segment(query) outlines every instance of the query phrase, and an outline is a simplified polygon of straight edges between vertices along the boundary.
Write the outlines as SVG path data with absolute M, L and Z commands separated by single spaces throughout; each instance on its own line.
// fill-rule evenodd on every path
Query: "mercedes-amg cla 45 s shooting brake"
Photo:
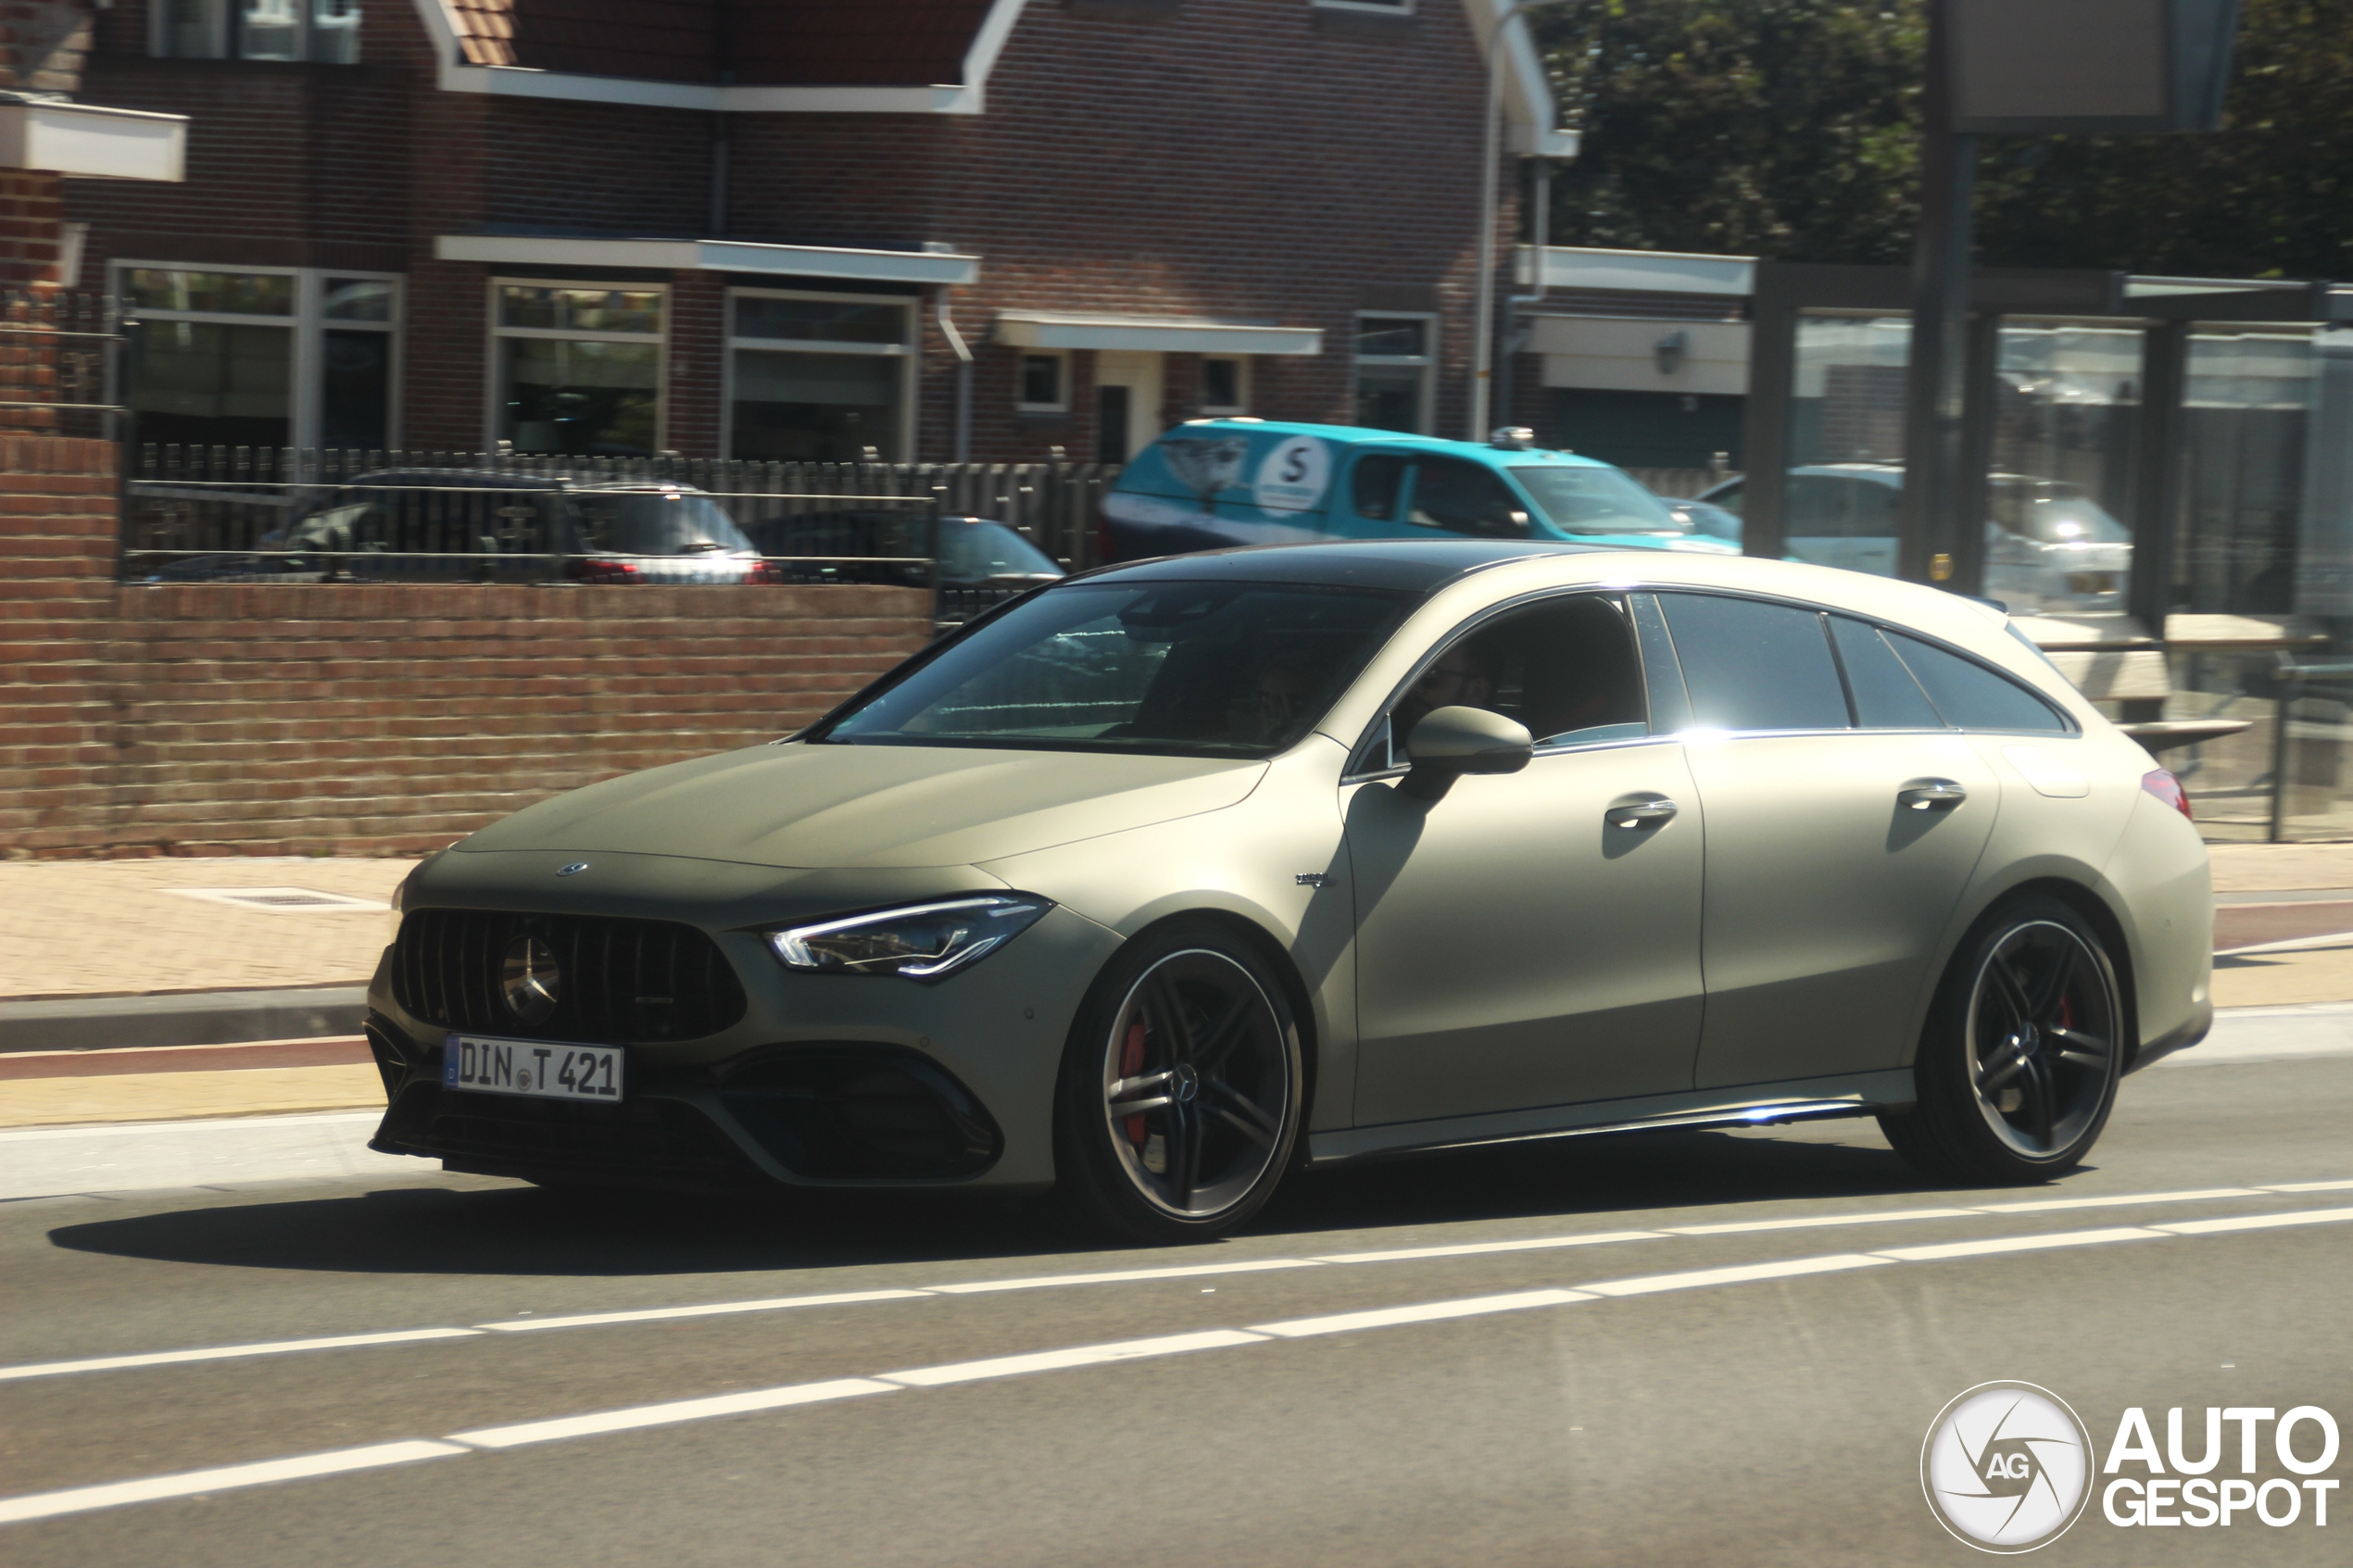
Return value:
M 728 1189 L 891 1185 L 1061 1191 L 1098 1223 L 1146 1239 L 1214 1236 L 1247 1221 L 1289 1170 L 1433 1148 L 1617 1131 L 1874 1115 L 1906 1159 L 1954 1183 L 2034 1182 L 2078 1163 L 2103 1130 L 2126 1072 L 2200 1038 L 2210 1022 L 2208 864 L 2178 786 L 1984 603 L 1810 565 L 1516 541 L 1429 540 L 1245 549 L 1147 561 L 1072 576 L 975 620 L 789 738 L 613 779 L 535 805 L 425 860 L 404 883 L 367 1025 L 391 1100 L 373 1147 L 538 1182 Z

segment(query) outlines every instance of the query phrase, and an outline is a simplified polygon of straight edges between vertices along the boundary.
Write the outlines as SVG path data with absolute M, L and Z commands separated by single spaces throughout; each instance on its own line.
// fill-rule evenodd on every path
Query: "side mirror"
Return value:
M 1433 801 L 1445 796 L 1456 778 L 1466 773 L 1496 774 L 1515 772 L 1527 767 L 1533 756 L 1533 740 L 1526 727 L 1504 716 L 1486 709 L 1453 705 L 1433 710 L 1416 722 L 1406 743 L 1412 766 L 1400 786 L 1404 795 Z

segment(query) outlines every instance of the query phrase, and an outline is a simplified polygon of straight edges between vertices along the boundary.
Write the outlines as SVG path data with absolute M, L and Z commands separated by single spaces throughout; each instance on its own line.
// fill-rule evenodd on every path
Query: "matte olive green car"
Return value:
M 2206 854 L 2178 786 L 1983 603 L 1851 572 L 1770 561 L 1461 540 L 1288 546 L 1159 559 L 1074 577 L 992 611 L 789 739 L 610 780 L 532 807 L 423 862 L 403 885 L 368 1025 L 391 1100 L 373 1148 L 557 1185 L 1057 1188 L 1096 1221 L 1145 1238 L 1215 1235 L 1247 1220 L 1288 1170 L 1443 1147 L 1618 1131 L 1876 1115 L 1901 1154 L 1946 1181 L 2033 1181 L 2079 1162 L 2105 1126 L 2124 1073 L 2206 1033 L 2212 915 Z

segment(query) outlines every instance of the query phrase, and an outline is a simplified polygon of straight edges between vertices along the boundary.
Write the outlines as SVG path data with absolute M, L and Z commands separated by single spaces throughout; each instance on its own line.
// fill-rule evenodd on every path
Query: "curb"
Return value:
M 366 1010 L 366 986 L 352 985 L 155 996 L 105 996 L 35 1001 L 0 1002 L 0 1052 L 72 1050 L 229 1044 L 359 1034 Z

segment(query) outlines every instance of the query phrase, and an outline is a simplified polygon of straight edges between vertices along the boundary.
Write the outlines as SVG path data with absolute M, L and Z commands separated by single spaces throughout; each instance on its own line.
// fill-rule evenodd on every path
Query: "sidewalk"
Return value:
M 0 863 L 0 1128 L 381 1108 L 384 1094 L 363 1043 L 354 1034 L 222 1045 L 120 1038 L 145 1016 L 183 1020 L 183 1007 L 244 1008 L 229 1016 L 283 1019 L 286 1006 L 259 1007 L 258 991 L 334 999 L 344 1019 L 383 949 L 386 921 L 381 909 L 326 909 L 283 903 L 251 909 L 189 896 L 189 890 L 289 888 L 381 904 L 413 862 L 406 859 L 162 859 L 118 861 Z M 2353 1001 L 2353 844 L 2212 847 L 2218 912 L 2217 1007 L 2231 1009 Z

